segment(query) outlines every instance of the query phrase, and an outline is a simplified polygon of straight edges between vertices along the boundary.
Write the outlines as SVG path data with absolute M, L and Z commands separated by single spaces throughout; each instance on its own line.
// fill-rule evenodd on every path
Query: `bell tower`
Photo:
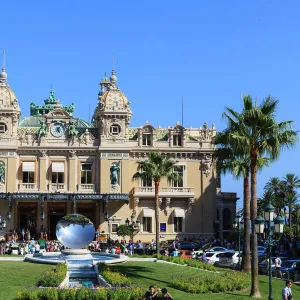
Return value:
M 11 140 L 15 140 L 17 137 L 17 132 L 18 122 L 21 112 L 19 104 L 16 96 L 14 92 L 10 88 L 7 82 L 7 78 L 8 76 L 6 72 L 5 59 L 5 50 L 3 53 L 3 59 L 2 70 L 0 74 L 0 143 L 6 142 L 5 144 L 9 143 Z
M 100 141 L 101 144 L 118 141 L 125 144 L 129 139 L 128 128 L 132 114 L 130 103 L 127 98 L 119 89 L 117 82 L 117 78 L 115 70 L 113 68 L 111 76 L 108 80 L 105 73 L 104 77 L 100 83 L 100 90 L 98 94 L 98 101 L 99 101 L 94 113 L 93 118 L 99 131 Z

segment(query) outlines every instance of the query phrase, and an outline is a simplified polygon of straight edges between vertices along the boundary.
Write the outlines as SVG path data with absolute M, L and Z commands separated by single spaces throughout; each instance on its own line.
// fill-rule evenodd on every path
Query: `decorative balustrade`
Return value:
M 28 192 L 37 191 L 37 184 L 35 183 L 20 183 L 18 188 L 20 192 L 21 191 L 24 192 Z
M 194 188 L 188 187 L 160 187 L 159 192 L 159 196 L 165 196 L 190 197 L 195 195 L 194 192 Z M 155 188 L 153 187 L 143 187 L 139 186 L 134 188 L 133 193 L 136 195 L 153 196 L 155 192 Z
M 95 192 L 95 185 L 93 184 L 78 184 L 78 192 L 84 192 L 82 193 L 86 192 L 90 193 L 93 192 L 91 193 Z
M 60 184 L 55 184 L 51 183 L 50 185 L 49 183 L 49 191 L 64 191 L 66 190 L 66 186 L 67 185 L 63 184 L 58 183 Z

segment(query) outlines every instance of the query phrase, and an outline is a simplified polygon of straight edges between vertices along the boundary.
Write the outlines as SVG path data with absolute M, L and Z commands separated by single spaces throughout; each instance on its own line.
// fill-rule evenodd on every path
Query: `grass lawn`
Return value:
M 44 272 L 54 269 L 55 266 L 51 265 L 43 264 L 37 264 L 26 262 L 20 261 L 14 262 L 4 261 L 0 261 L 0 300 L 12 300 L 17 296 L 17 292 L 22 291 L 24 288 L 36 286 L 36 285 Z
M 150 285 L 163 288 L 163 287 L 167 288 L 172 296 L 176 299 L 194 300 L 199 299 L 203 299 L 218 300 L 249 299 L 249 291 L 243 292 L 236 292 L 213 294 L 191 294 L 176 290 L 170 287 L 169 284 L 170 279 L 175 275 L 185 275 L 189 277 L 195 275 L 199 276 L 199 274 L 206 272 L 204 271 L 183 267 L 160 263 L 134 262 L 126 262 L 126 263 L 112 266 L 113 269 L 122 273 L 126 274 L 131 278 L 133 282 L 143 287 L 146 291 Z M 274 300 L 282 300 L 281 291 L 284 286 L 284 282 L 280 280 L 274 279 L 273 282 L 273 292 Z M 260 284 L 260 289 L 264 300 L 268 298 L 268 278 L 265 276 L 259 276 Z M 294 299 L 300 299 L 300 287 L 293 285 L 292 290 Z
M 202 274 L 207 272 L 186 267 L 182 267 L 168 264 L 148 262 L 125 262 L 127 263 L 110 266 L 115 270 L 126 274 L 137 284 L 143 287 L 146 291 L 150 285 L 154 285 L 158 287 L 167 287 L 175 300 L 184 299 L 184 300 L 209 299 L 211 300 L 248 299 L 249 291 L 243 292 L 238 292 L 214 294 L 190 294 L 170 288 L 169 282 L 173 275 L 183 275 L 190 276 Z M 23 290 L 24 288 L 36 286 L 43 273 L 54 268 L 54 265 L 27 263 L 29 262 L 14 262 L 2 261 L 0 264 L 0 300 L 12 300 L 17 296 L 17 292 Z M 283 281 L 273 279 L 274 300 L 281 300 L 281 290 L 284 285 Z M 260 276 L 260 288 L 264 299 L 267 299 L 268 293 L 268 278 L 265 276 Z M 294 299 L 300 299 L 300 287 L 294 286 L 292 287 Z

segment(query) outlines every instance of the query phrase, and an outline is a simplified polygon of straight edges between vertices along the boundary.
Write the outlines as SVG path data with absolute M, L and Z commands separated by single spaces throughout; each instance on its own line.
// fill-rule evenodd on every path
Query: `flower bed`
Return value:
M 107 282 L 115 287 L 128 287 L 132 286 L 132 283 L 130 279 L 125 275 L 118 272 L 112 272 L 109 266 L 102 263 L 100 263 L 98 264 L 99 272 Z
M 65 279 L 67 271 L 67 266 L 65 263 L 61 263 L 57 265 L 57 267 L 52 271 L 46 272 L 43 276 L 41 280 L 39 281 L 39 285 L 45 287 L 58 287 L 62 282 Z
M 139 288 L 105 289 L 103 288 L 91 290 L 93 289 L 80 288 L 82 289 L 37 289 L 27 290 L 23 292 L 18 293 L 18 297 L 14 300 L 88 300 L 86 299 L 93 300 L 135 300 L 140 299 L 144 294 L 144 290 Z
M 250 282 L 250 278 L 248 274 L 232 271 L 227 272 L 222 274 L 216 274 L 208 276 L 195 277 L 189 278 L 180 276 L 172 280 L 170 284 L 172 287 L 186 292 L 191 293 L 199 294 L 212 292 L 213 293 L 225 292 L 232 291 L 241 290 L 249 287 Z

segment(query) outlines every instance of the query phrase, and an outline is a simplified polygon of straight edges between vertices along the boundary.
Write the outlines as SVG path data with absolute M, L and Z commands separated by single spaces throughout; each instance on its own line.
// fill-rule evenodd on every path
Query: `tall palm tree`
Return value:
M 250 160 L 251 186 L 251 211 L 252 233 L 252 249 L 251 272 L 251 292 L 250 296 L 255 297 L 260 297 L 258 278 L 258 267 L 257 238 L 255 230 L 255 219 L 257 216 L 257 181 L 258 161 L 259 157 L 267 154 L 272 161 L 278 158 L 282 148 L 288 147 L 296 144 L 297 140 L 297 132 L 292 130 L 293 121 L 287 121 L 278 123 L 275 118 L 275 113 L 278 106 L 278 101 L 269 96 L 258 106 L 255 105 L 250 95 L 243 96 L 243 110 L 241 114 L 227 107 L 226 111 L 223 115 L 227 119 L 229 127 L 238 128 L 235 132 L 231 133 L 231 137 L 235 142 L 237 149 L 243 148 L 249 150 Z
M 271 202 L 275 209 L 275 212 L 278 214 L 285 210 L 285 205 L 286 203 L 284 190 L 285 192 L 285 187 L 283 181 L 279 179 L 281 178 L 275 177 L 271 177 L 267 183 L 266 183 L 264 188 L 265 192 L 269 192 L 270 193 L 269 197 L 270 196 L 272 195 L 272 199 L 270 199 Z
M 292 210 L 293 206 L 298 200 L 297 193 L 297 189 L 299 189 L 300 187 L 300 177 L 294 174 L 290 173 L 288 173 L 283 179 L 283 181 L 285 188 L 286 201 L 289 209 L 289 226 L 291 229 L 292 225 Z
M 146 181 L 150 180 L 154 181 L 155 189 L 155 207 L 156 241 L 156 251 L 159 255 L 159 203 L 158 199 L 160 182 L 162 178 L 166 177 L 169 182 L 181 180 L 179 179 L 177 173 L 173 172 L 176 162 L 169 156 L 163 154 L 159 152 L 150 152 L 147 160 L 139 161 L 137 162 L 138 166 L 137 171 L 133 176 L 133 180 L 141 179 Z

